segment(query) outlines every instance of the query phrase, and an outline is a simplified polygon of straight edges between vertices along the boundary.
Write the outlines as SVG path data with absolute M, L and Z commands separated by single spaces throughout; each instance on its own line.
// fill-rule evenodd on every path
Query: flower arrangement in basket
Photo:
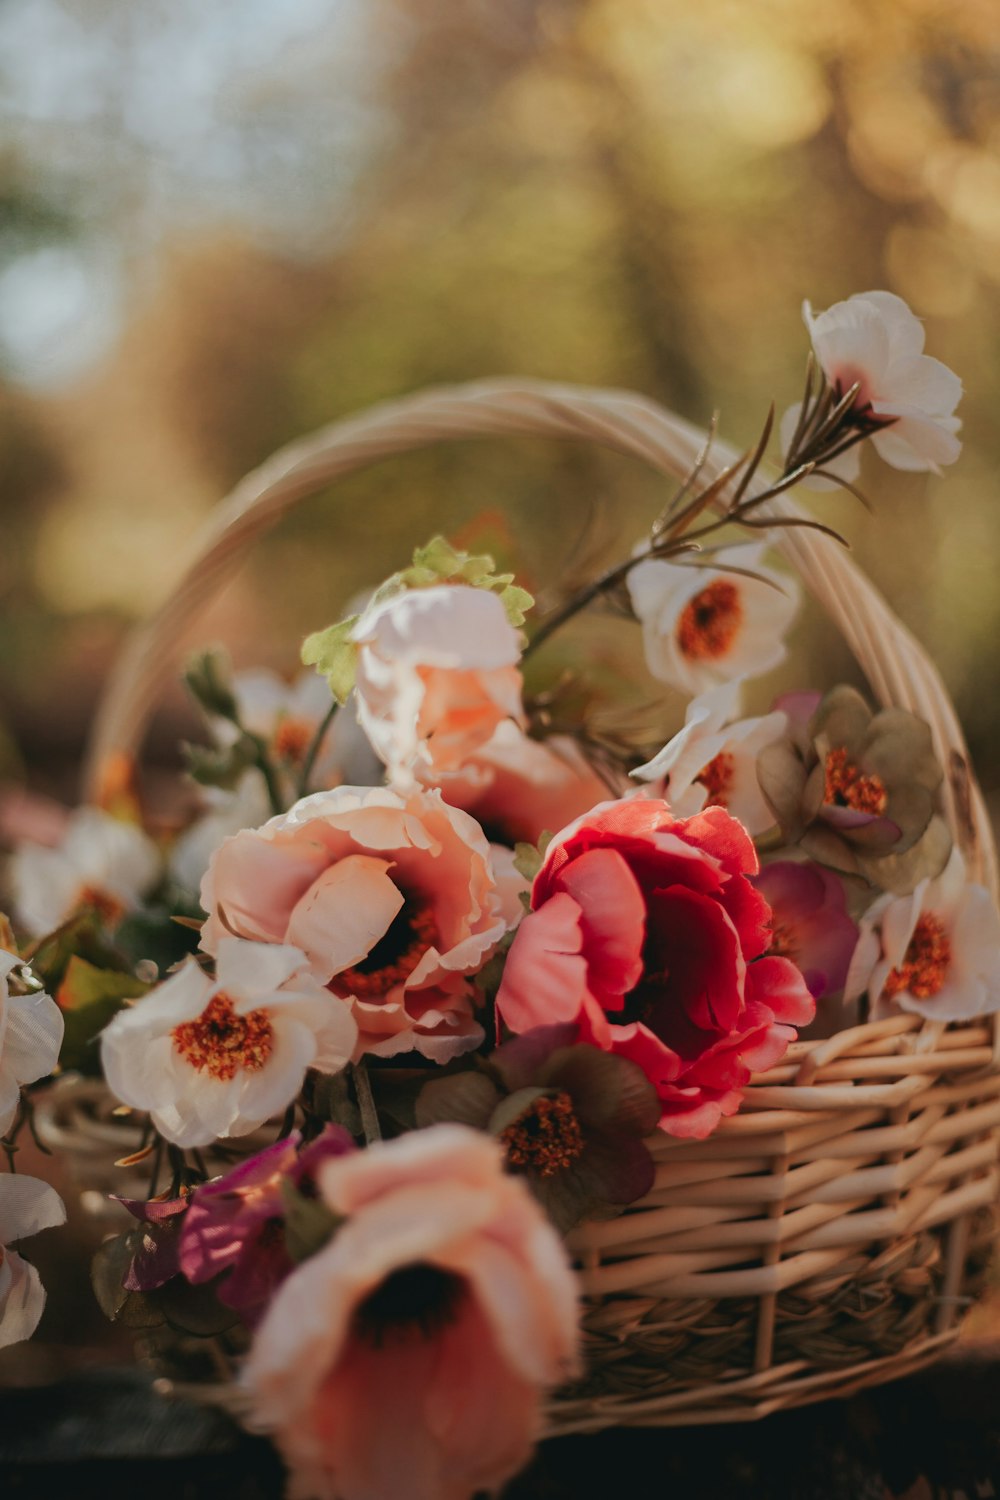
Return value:
M 341 423 L 281 456 L 239 487 L 174 596 L 138 637 L 109 691 L 97 730 L 90 803 L 70 816 L 61 846 L 21 848 L 10 867 L 16 929 L 4 932 L 3 1130 L 32 1123 L 119 1215 L 94 1264 L 97 1297 L 176 1378 L 216 1380 L 250 1422 L 274 1434 L 303 1496 L 465 1496 L 498 1486 L 526 1460 L 539 1431 L 722 1420 L 843 1393 L 927 1362 L 954 1336 L 959 1308 L 975 1294 L 996 1188 L 1000 1090 L 993 1017 L 1000 1004 L 1000 936 L 992 839 L 950 704 L 931 665 L 846 556 L 836 532 L 786 499 L 793 485 L 853 488 L 863 441 L 900 469 L 933 469 L 958 457 L 957 378 L 923 352 L 922 329 L 898 297 L 872 292 L 806 318 L 813 344 L 803 401 L 783 420 L 777 477 L 764 474 L 772 423 L 742 458 L 639 397 L 511 381 L 426 393 Z M 205 654 L 187 672 L 212 741 L 187 753 L 205 802 L 192 824 L 168 841 L 149 836 L 125 774 L 185 623 L 243 548 L 303 494 L 385 454 L 442 438 L 503 432 L 589 437 L 639 455 L 683 481 L 630 554 L 540 612 L 513 576 L 439 538 L 302 650 L 311 673 L 290 686 Z M 598 603 L 638 623 L 651 677 L 689 695 L 686 719 L 664 744 L 604 719 L 584 663 L 527 694 L 520 666 L 574 615 Z M 846 686 L 787 694 L 762 716 L 742 717 L 741 684 L 779 663 L 799 599 L 794 576 L 765 559 L 769 546 L 792 562 L 857 654 L 880 706 Z M 35 1110 L 24 1086 L 56 1068 L 65 1072 Z M 6 1338 L 31 1332 L 4 1286 Z

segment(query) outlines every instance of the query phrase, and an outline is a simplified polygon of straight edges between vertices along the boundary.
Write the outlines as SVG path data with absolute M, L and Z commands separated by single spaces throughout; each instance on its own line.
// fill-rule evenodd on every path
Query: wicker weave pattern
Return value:
M 999 1030 L 992 1022 L 951 1028 L 900 1017 L 791 1047 L 780 1065 L 753 1080 L 740 1112 L 703 1143 L 655 1137 L 656 1183 L 653 1192 L 619 1219 L 584 1226 L 572 1240 L 584 1282 L 588 1378 L 550 1407 L 550 1430 L 587 1431 L 614 1424 L 671 1425 L 747 1419 L 886 1380 L 927 1363 L 956 1335 L 959 1311 L 978 1291 L 997 1193 L 1000 1126 Z M 541 434 L 594 442 L 641 457 L 666 476 L 683 477 L 703 447 L 704 433 L 637 395 L 533 382 L 493 381 L 418 394 L 340 422 L 281 452 L 244 480 L 215 514 L 175 592 L 136 637 L 111 682 L 96 723 L 84 794 L 96 798 L 110 769 L 137 751 L 151 710 L 200 611 L 249 546 L 300 500 L 350 471 L 432 442 L 492 435 Z M 948 694 L 932 662 L 843 550 L 823 534 L 789 527 L 775 541 L 849 644 L 881 704 L 906 707 L 928 721 L 945 771 L 944 808 L 971 875 L 997 893 L 997 858 L 990 825 Z M 714 478 L 736 455 L 720 441 L 704 466 L 705 479 Z M 800 514 L 784 495 L 771 503 L 770 515 Z

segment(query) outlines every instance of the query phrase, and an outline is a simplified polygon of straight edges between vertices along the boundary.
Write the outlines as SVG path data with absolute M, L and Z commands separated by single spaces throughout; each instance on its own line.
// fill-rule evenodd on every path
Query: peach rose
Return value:
M 360 1030 L 355 1057 L 368 1053 L 386 1057 L 414 1049 L 438 1063 L 477 1046 L 483 1033 L 473 1014 L 472 975 L 480 969 L 505 931 L 488 845 L 480 827 L 470 816 L 445 804 L 437 791 L 400 792 L 385 788 L 341 787 L 302 799 L 286 813 L 227 839 L 213 856 L 201 888 L 201 903 L 208 914 L 201 945 L 212 954 L 227 933 L 261 942 L 286 943 L 303 950 L 312 975 L 350 1003 Z
M 501 598 L 488 590 L 454 583 L 404 591 L 366 609 L 350 634 L 357 646 L 356 689 L 358 721 L 395 781 L 410 780 L 415 772 L 436 773 L 456 768 L 491 737 L 498 724 L 507 719 L 522 722 L 519 634 L 509 621 Z
M 502 1149 L 491 1137 L 459 1125 L 436 1125 L 328 1162 L 317 1174 L 321 1195 L 346 1222 L 329 1243 L 285 1280 L 257 1332 L 243 1376 L 258 1424 L 272 1431 L 292 1473 L 292 1494 L 323 1500 L 464 1500 L 480 1490 L 494 1491 L 527 1461 L 540 1426 L 540 1393 L 574 1373 L 578 1338 L 575 1282 L 562 1242 L 523 1183 L 504 1172 Z

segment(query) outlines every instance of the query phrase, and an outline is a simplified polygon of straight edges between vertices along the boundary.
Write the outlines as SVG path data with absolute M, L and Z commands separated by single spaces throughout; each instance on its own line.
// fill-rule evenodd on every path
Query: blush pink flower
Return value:
M 961 381 L 945 364 L 924 354 L 924 327 L 900 297 L 882 290 L 855 295 L 814 316 L 809 301 L 803 304 L 803 314 L 818 362 L 838 399 L 857 383 L 859 387 L 853 411 L 876 426 L 871 441 L 886 463 L 906 471 L 934 470 L 957 459 L 962 447 L 956 435 L 962 423 L 953 413 L 962 393 Z
M 320 1191 L 331 1210 L 347 1219 L 326 1247 L 305 1262 L 282 1284 L 256 1334 L 243 1376 L 257 1423 L 272 1431 L 293 1475 L 293 1493 L 319 1500 L 467 1500 L 479 1490 L 494 1491 L 527 1461 L 540 1428 L 540 1394 L 574 1373 L 578 1338 L 575 1281 L 562 1243 L 523 1183 L 504 1173 L 502 1148 L 486 1134 L 456 1125 L 437 1125 L 329 1162 L 319 1172 Z
M 394 780 L 407 781 L 416 773 L 439 773 L 457 768 L 490 739 L 498 725 L 506 719 L 523 722 L 519 633 L 510 622 L 500 596 L 486 589 L 457 584 L 444 584 L 401 592 L 364 610 L 350 635 L 357 648 L 355 683 L 358 721 Z
M 575 742 L 560 735 L 542 743 L 530 738 L 514 722 L 501 723 L 487 743 L 472 754 L 456 772 L 440 779 L 439 785 L 444 801 L 473 815 L 492 839 L 511 846 L 522 841 L 536 844 L 544 832 L 554 833 L 608 796 L 607 786 L 585 760 Z
M 787 958 L 767 954 L 771 938 L 769 906 L 748 878 L 758 871 L 753 843 L 741 825 L 721 808 L 712 807 L 692 818 L 676 820 L 662 800 L 635 798 L 601 805 L 556 836 L 533 885 L 530 911 L 514 935 L 497 998 L 498 1015 L 515 1034 L 543 1025 L 576 1021 L 583 1040 L 636 1061 L 656 1087 L 662 1110 L 660 1127 L 672 1135 L 703 1138 L 737 1108 L 751 1073 L 769 1068 L 783 1055 L 797 1028 L 812 1021 L 816 1009 L 801 974 Z
M 213 953 L 228 931 L 265 943 L 289 943 L 303 950 L 313 977 L 349 1003 L 360 1031 L 355 1057 L 368 1053 L 388 1057 L 413 1049 L 440 1063 L 479 1044 L 483 1032 L 473 1014 L 474 991 L 471 981 L 506 931 L 487 842 L 478 824 L 466 814 L 445 804 L 438 792 L 342 787 L 302 799 L 287 813 L 227 839 L 213 857 L 201 887 L 201 903 L 208 913 L 201 944 Z

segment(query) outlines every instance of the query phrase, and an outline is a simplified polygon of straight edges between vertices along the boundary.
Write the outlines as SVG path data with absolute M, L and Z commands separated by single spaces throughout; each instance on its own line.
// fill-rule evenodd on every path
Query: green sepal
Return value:
M 259 763 L 259 746 L 253 736 L 243 733 L 231 745 L 220 748 L 185 743 L 181 746 L 188 774 L 201 785 L 218 787 L 228 790 L 235 789 L 246 770 Z
M 342 706 L 354 687 L 356 672 L 357 646 L 349 637 L 360 616 L 356 614 L 340 622 L 308 636 L 302 644 L 301 659 L 304 665 L 313 666 L 326 679 L 334 697 Z
M 231 666 L 228 658 L 223 651 L 216 649 L 199 652 L 191 659 L 183 674 L 185 683 L 197 702 L 211 716 L 220 717 L 238 724 L 238 709 L 231 683 Z

